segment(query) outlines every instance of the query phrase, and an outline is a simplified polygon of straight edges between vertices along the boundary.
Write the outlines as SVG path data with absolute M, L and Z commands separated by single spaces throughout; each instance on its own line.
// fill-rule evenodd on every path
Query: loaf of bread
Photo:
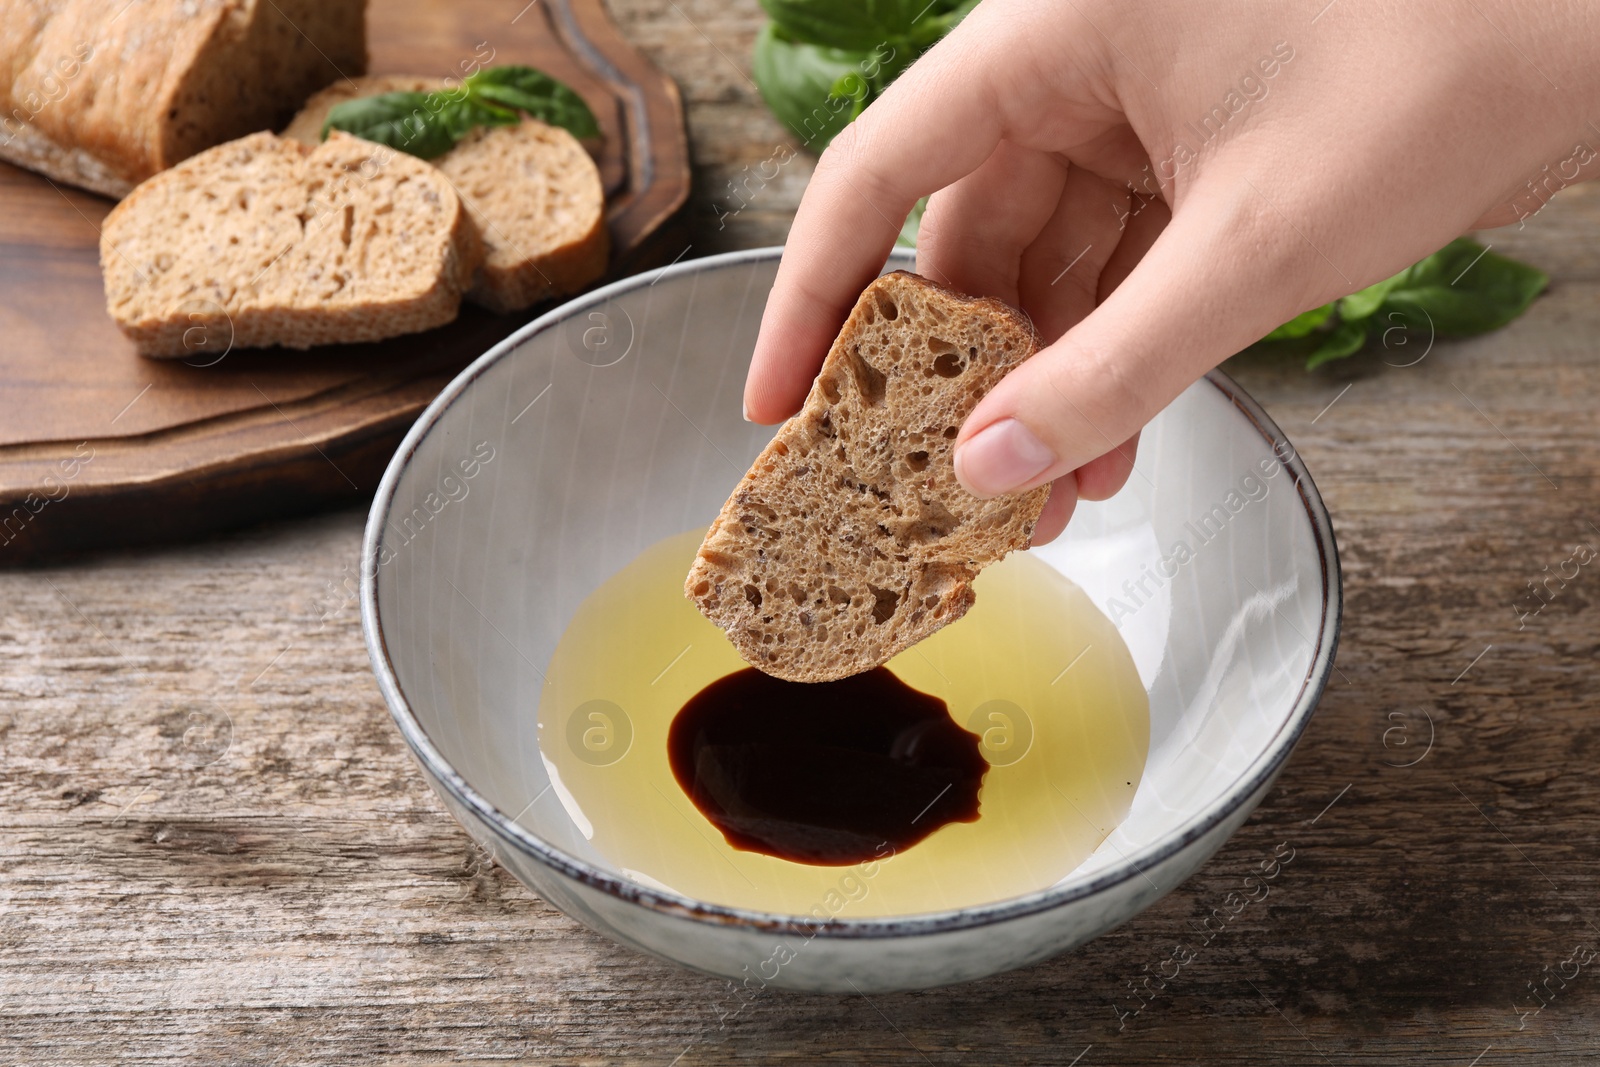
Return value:
M 64 181 L 118 198 L 146 178 L 202 150 L 245 134 L 281 125 L 311 93 L 337 79 L 362 75 L 366 67 L 364 0 L 6 0 L 0 7 L 0 158 Z
M 517 126 L 475 127 L 449 152 L 431 161 L 449 179 L 477 225 L 485 245 L 485 258 L 467 299 L 502 313 L 523 309 L 543 299 L 575 293 L 604 274 L 609 256 L 609 236 L 604 217 L 604 196 L 597 167 L 578 141 L 567 131 L 527 117 Z M 429 91 L 445 87 L 441 80 L 412 76 L 377 75 L 335 83 L 312 98 L 283 133 L 309 144 L 317 143 L 328 114 L 336 104 L 352 99 L 396 91 Z
M 871 669 L 962 616 L 975 601 L 971 582 L 985 566 L 1028 544 L 1050 487 L 981 501 L 967 493 L 954 478 L 953 444 L 962 422 L 991 387 L 1038 348 L 1036 334 L 1025 315 L 996 300 L 962 297 L 914 274 L 896 272 L 876 280 L 864 291 L 829 352 L 801 411 L 784 424 L 735 489 L 704 540 L 685 582 L 686 595 L 721 629 L 747 663 L 782 679 L 806 682 L 831 681 Z
M 106 217 L 100 251 L 110 315 L 144 355 L 173 356 L 269 345 L 303 348 L 326 343 L 370 341 L 439 326 L 456 318 L 463 293 L 482 257 L 481 241 L 465 209 L 440 171 L 413 156 L 340 133 L 314 148 L 263 131 L 207 150 L 142 183 Z

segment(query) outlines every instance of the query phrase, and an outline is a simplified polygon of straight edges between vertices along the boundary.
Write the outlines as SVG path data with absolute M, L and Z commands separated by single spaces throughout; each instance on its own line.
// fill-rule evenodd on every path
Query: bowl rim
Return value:
M 976 928 L 1050 910 L 1099 894 L 1165 863 L 1213 831 L 1274 779 L 1302 735 L 1331 676 L 1342 624 L 1341 572 L 1331 518 L 1311 477 L 1290 441 L 1260 406 L 1222 370 L 1211 370 L 1204 377 L 1253 425 L 1291 473 L 1320 555 L 1323 612 L 1310 663 L 1292 709 L 1267 747 L 1216 802 L 1194 813 L 1177 831 L 1126 855 L 1086 882 L 1051 887 L 1008 899 L 942 911 L 870 918 L 818 918 L 714 904 L 669 891 L 650 888 L 609 873 L 559 849 L 511 819 L 466 781 L 428 737 L 402 691 L 388 650 L 379 613 L 376 582 L 382 538 L 396 489 L 420 444 L 449 408 L 482 374 L 534 336 L 616 296 L 670 277 L 781 258 L 783 246 L 770 246 L 681 261 L 615 281 L 562 304 L 521 327 L 464 368 L 426 408 L 402 440 L 376 491 L 362 539 L 360 597 L 362 628 L 374 675 L 397 727 L 426 774 L 459 805 L 475 813 L 497 838 L 554 872 L 617 899 L 670 917 L 771 933 L 842 939 L 899 937 Z M 910 269 L 910 250 L 896 249 L 889 262 Z

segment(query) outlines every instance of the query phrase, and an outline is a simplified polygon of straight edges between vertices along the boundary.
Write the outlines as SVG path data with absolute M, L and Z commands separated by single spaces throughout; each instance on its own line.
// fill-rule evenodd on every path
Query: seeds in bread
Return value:
M 485 257 L 466 299 L 502 314 L 523 309 L 542 300 L 578 291 L 604 274 L 609 258 L 609 233 L 604 220 L 604 195 L 597 167 L 579 142 L 567 131 L 527 117 L 518 125 L 472 128 L 453 149 L 432 161 L 449 179 L 477 225 L 485 244 Z M 443 80 L 405 75 L 375 75 L 335 83 L 311 98 L 283 134 L 313 145 L 318 142 L 329 111 L 337 104 L 356 98 L 398 91 L 431 91 L 446 87 Z
M 100 252 L 110 314 L 143 355 L 172 356 L 268 345 L 303 348 L 321 344 L 369 341 L 432 328 L 452 320 L 483 251 L 475 228 L 444 176 L 421 159 L 340 133 L 315 149 L 263 131 L 210 149 L 144 182 L 109 214 L 103 226 Z
M 871 669 L 962 616 L 975 601 L 971 582 L 984 567 L 1028 543 L 1050 488 L 979 501 L 957 483 L 952 462 L 954 439 L 962 423 L 990 388 L 1037 349 L 1037 337 L 1027 317 L 997 300 L 964 297 L 913 274 L 895 271 L 866 288 L 830 350 L 802 410 L 784 424 L 735 489 L 704 540 L 685 582 L 685 594 L 721 629 L 747 663 L 777 677 L 800 682 L 831 681 Z

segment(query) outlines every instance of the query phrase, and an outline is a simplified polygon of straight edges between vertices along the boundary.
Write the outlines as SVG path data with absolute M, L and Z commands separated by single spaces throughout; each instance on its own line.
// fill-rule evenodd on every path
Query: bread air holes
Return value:
M 894 300 L 887 293 L 880 290 L 875 293 L 875 301 L 879 311 L 886 320 L 893 321 L 899 317 L 899 310 Z
M 883 402 L 886 386 L 885 375 L 863 359 L 859 345 L 851 345 L 845 352 L 847 363 L 851 371 L 857 391 L 867 406 L 877 406 Z
M 825 376 L 819 379 L 819 384 L 825 397 L 830 404 L 837 404 L 841 396 L 837 382 L 830 376 Z
M 980 529 L 991 529 L 1010 523 L 1015 514 L 1014 507 L 1007 505 L 998 510 L 984 516 L 978 525 Z
M 918 450 L 907 455 L 906 460 L 908 467 L 914 472 L 921 472 L 927 468 L 929 461 L 929 453 L 926 451 Z
M 874 623 L 881 625 L 889 621 L 893 616 L 898 606 L 900 598 L 899 594 L 891 590 L 882 589 L 869 583 L 868 588 L 875 599 L 875 603 L 872 609 L 872 615 Z
M 753 608 L 759 609 L 762 603 L 762 593 L 754 584 L 746 583 L 743 587 L 744 596 Z
M 936 375 L 947 379 L 959 376 L 965 369 L 966 365 L 957 346 L 946 340 L 932 335 L 928 340 L 927 347 L 934 356 L 932 363 L 924 365 L 924 374 L 930 377 Z
M 702 580 L 693 587 L 693 595 L 698 598 L 706 596 L 710 592 L 711 584 L 708 580 Z

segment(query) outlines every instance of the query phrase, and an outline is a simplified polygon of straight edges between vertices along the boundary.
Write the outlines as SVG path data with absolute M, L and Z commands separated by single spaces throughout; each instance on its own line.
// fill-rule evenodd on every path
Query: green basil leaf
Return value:
M 564 128 L 580 139 L 599 136 L 600 129 L 593 113 L 580 96 L 568 86 L 531 67 L 519 65 L 501 65 L 480 70 L 469 77 L 464 84 L 471 99 L 481 105 L 499 105 L 505 109 L 524 112 L 551 125 Z
M 919 21 L 928 21 L 958 11 L 964 13 L 977 6 L 978 0 L 935 0 L 924 5 L 922 16 Z
M 1395 316 L 1409 329 L 1444 335 L 1469 336 L 1500 328 L 1519 317 L 1548 284 L 1548 275 L 1535 268 L 1493 253 L 1469 238 L 1461 238 L 1402 274 L 1403 282 L 1386 295 L 1380 309 L 1386 319 Z
M 1342 318 L 1347 321 L 1368 318 L 1378 310 L 1387 294 L 1401 284 L 1406 272 L 1400 274 L 1379 282 L 1340 299 L 1337 303 Z
M 427 159 L 435 158 L 449 151 L 456 141 L 440 113 L 454 106 L 448 101 L 440 101 L 440 94 L 417 92 L 396 92 L 342 102 L 331 109 L 322 131 L 324 139 L 332 128 Z
M 958 0 L 958 2 L 947 2 L 933 5 L 928 14 L 915 24 L 910 35 L 913 43 L 921 49 L 926 49 L 953 29 L 977 6 L 979 0 Z
M 862 74 L 853 70 L 837 78 L 830 90 L 830 97 L 842 97 L 851 101 L 849 117 L 852 122 L 861 115 L 873 94 L 872 87 Z
M 395 92 L 343 102 L 332 108 L 321 132 L 324 139 L 333 128 L 431 160 L 449 151 L 474 126 L 514 125 L 521 121 L 519 112 L 526 112 L 543 121 L 566 128 L 579 138 L 599 136 L 599 125 L 583 100 L 570 88 L 529 67 L 512 65 L 481 69 L 458 87 L 427 92 Z
M 1429 287 L 1440 284 L 1448 284 L 1472 263 L 1473 258 L 1483 251 L 1483 246 L 1470 238 L 1458 238 L 1439 251 L 1420 260 L 1416 264 L 1395 276 L 1399 287 L 1405 289 Z
M 1272 331 L 1261 340 L 1272 341 L 1304 337 L 1325 323 L 1332 315 L 1335 304 L 1330 303 L 1309 310 L 1288 321 Z
M 761 5 L 774 22 L 799 42 L 841 49 L 870 52 L 882 45 L 895 45 L 907 39 L 918 19 L 928 8 L 928 0 L 760 0 Z
M 473 126 L 517 125 L 521 120 L 516 111 L 469 98 L 450 101 L 438 114 L 438 118 L 452 138 L 452 143 L 458 142 Z
M 1363 320 L 1343 321 L 1334 329 L 1328 333 L 1311 355 L 1306 365 L 1307 370 L 1313 370 L 1329 362 L 1350 356 L 1361 350 L 1365 343 L 1367 335 L 1367 323 Z
M 850 75 L 860 76 L 864 66 L 870 71 L 874 56 L 788 40 L 775 23 L 768 23 L 758 35 L 753 56 L 753 76 L 765 102 L 777 118 L 810 149 L 820 152 L 852 119 L 855 101 L 850 96 L 834 95 L 833 88 Z

